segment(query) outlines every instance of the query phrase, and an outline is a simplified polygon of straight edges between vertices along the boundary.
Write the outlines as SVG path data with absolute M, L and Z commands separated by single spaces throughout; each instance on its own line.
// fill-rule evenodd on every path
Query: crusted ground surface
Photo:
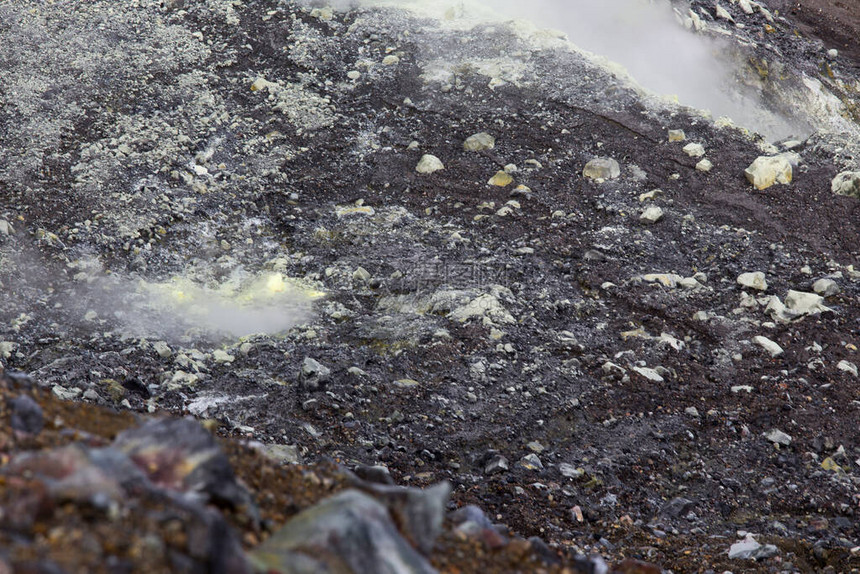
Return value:
M 860 324 L 860 199 L 831 193 L 831 180 L 842 171 L 859 171 L 857 19 L 836 2 L 801 2 L 746 14 L 738 4 L 725 3 L 736 24 L 715 17 L 713 2 L 693 2 L 705 33 L 738 41 L 739 80 L 773 109 L 817 130 L 785 145 L 769 145 L 760 138 L 643 94 L 557 37 L 497 22 L 464 29 L 397 11 L 373 7 L 333 14 L 284 2 L 142 1 L 135 3 L 0 3 L 0 360 L 6 369 L 26 372 L 79 429 L 98 405 L 141 413 L 186 414 L 217 421 L 223 436 L 294 446 L 296 463 L 384 464 L 398 483 L 419 486 L 450 480 L 454 507 L 473 503 L 524 537 L 539 536 L 559 553 L 601 553 L 615 563 L 632 556 L 677 571 L 849 571 L 860 567 L 860 457 L 858 352 Z M 444 537 L 435 564 L 450 572 L 532 567 L 508 545 L 493 563 L 492 544 Z M 266 482 L 258 459 L 230 445 L 237 474 L 251 482 L 260 498 L 288 489 L 296 512 L 312 499 L 300 466 Z M 755 158 L 789 149 L 795 153 L 792 183 L 756 191 L 743 174 Z M 810 294 L 820 278 L 835 285 L 807 313 L 779 311 L 791 290 Z M 759 560 L 729 558 L 728 550 L 748 533 L 777 549 Z M 582 176 L 585 164 L 598 156 L 617 159 L 621 175 L 602 182 Z M 700 142 L 714 169 L 702 172 L 683 146 Z M 494 136 L 494 147 L 469 152 L 463 141 L 482 131 Z M 445 168 L 428 174 L 415 171 L 425 154 L 436 156 Z M 766 290 L 738 284 L 740 274 L 763 272 Z M 660 207 L 663 217 L 651 225 L 639 219 L 646 207 Z M 783 350 L 775 357 L 755 337 L 765 337 Z M 670 143 L 667 130 L 685 130 L 686 141 Z

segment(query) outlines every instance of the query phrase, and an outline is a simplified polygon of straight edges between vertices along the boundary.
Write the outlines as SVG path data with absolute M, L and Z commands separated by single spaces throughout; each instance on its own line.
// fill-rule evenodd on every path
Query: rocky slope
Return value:
M 279 1 L 186 0 L 47 4 L 33 0 L 0 5 L 0 355 L 7 373 L 25 373 L 40 390 L 21 391 L 20 375 L 6 383 L 2 532 L 11 551 L 0 558 L 20 569 L 44 555 L 65 568 L 189 569 L 250 568 L 244 554 L 326 495 L 359 485 L 323 508 L 331 513 L 355 503 L 375 534 L 392 536 L 414 571 L 536 570 L 604 571 L 603 562 L 575 562 L 580 553 L 648 561 L 674 571 L 848 571 L 860 564 L 859 306 L 860 78 L 853 18 L 833 2 L 696 2 L 675 6 L 679 26 L 714 43 L 730 64 L 732 86 L 755 129 L 779 135 L 780 142 L 652 93 L 611 62 L 578 48 L 561 34 L 518 20 L 476 18 L 467 3 L 405 3 L 409 9 L 371 4 L 340 11 Z M 409 492 L 346 473 L 379 466 L 410 488 L 450 483 L 449 511 L 474 504 L 487 511 L 467 510 L 417 538 L 391 500 Z M 133 542 L 118 549 L 107 525 L 150 523 L 115 511 L 132 491 L 140 518 L 168 513 L 137 534 L 162 562 L 147 566 Z M 136 458 L 127 427 L 141 425 L 140 442 L 188 476 L 206 459 L 218 480 L 164 478 Z M 164 431 L 136 419 L 144 414 L 203 418 L 223 437 L 232 465 L 195 429 Z M 14 419 L 22 391 L 49 412 L 46 430 Z M 67 458 L 72 487 L 56 489 L 66 476 L 38 473 Z M 92 481 L 94 464 L 108 474 L 98 492 L 75 490 Z M 503 538 L 491 523 L 501 523 L 531 541 Z M 240 446 L 251 439 L 276 462 Z M 445 497 L 435 496 L 433 516 L 441 515 Z

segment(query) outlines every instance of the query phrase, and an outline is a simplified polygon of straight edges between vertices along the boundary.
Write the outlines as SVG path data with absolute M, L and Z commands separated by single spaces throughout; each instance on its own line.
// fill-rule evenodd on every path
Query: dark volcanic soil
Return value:
M 550 34 L 531 36 L 500 23 L 461 30 L 391 10 L 365 9 L 331 14 L 279 0 L 243 3 L 189 0 L 141 3 L 140 11 L 96 1 L 61 11 L 34 1 L 0 7 L 0 361 L 32 377 L 49 423 L 38 438 L 0 433 L 3 465 L 16 453 L 85 439 L 100 443 L 148 415 L 190 415 L 210 420 L 267 521 L 262 531 L 226 512 L 246 548 L 252 548 L 293 515 L 344 486 L 343 467 L 385 465 L 399 484 L 424 487 L 447 479 L 453 487 L 451 509 L 474 503 L 521 537 L 540 536 L 548 545 L 480 540 L 446 529 L 431 559 L 444 572 L 578 571 L 572 556 L 596 553 L 617 564 L 631 557 L 677 572 L 853 572 L 860 569 L 860 198 L 834 194 L 830 183 L 839 172 L 859 171 L 860 12 L 847 1 L 769 2 L 777 17 L 724 2 L 738 27 L 714 16 L 714 2 L 694 1 L 707 35 L 737 39 L 738 79 L 774 110 L 802 115 L 817 133 L 777 145 L 679 106 L 648 97 Z M 128 516 L 114 531 L 70 505 L 21 532 L 0 523 L 0 537 L 23 563 L 49 548 L 55 562 L 85 571 L 95 559 L 53 532 L 92 530 L 100 549 L 141 570 L 146 566 L 128 545 L 116 551 L 109 537 L 146 539 Z M 310 313 L 269 334 L 212 333 L 193 313 L 215 301 L 244 302 L 245 307 L 213 306 L 235 324 L 249 321 L 248 305 L 261 303 L 248 283 L 294 277 L 303 292 L 317 291 Z M 792 182 L 755 190 L 743 173 L 758 156 L 790 152 Z M 248 440 L 295 447 L 300 464 L 281 468 L 243 445 Z M 759 559 L 729 557 L 729 549 L 748 534 L 776 548 Z M 596 157 L 615 158 L 622 173 L 604 181 L 582 176 L 585 164 Z M 780 306 L 816 290 L 823 293 L 808 312 L 781 313 Z M 464 150 L 464 140 L 481 131 L 494 136 L 493 147 Z M 683 146 L 701 142 L 714 169 L 706 172 Z M 439 157 L 445 169 L 421 174 L 415 168 L 426 153 Z M 284 299 L 274 299 L 254 321 L 285 316 Z M 763 272 L 765 289 L 738 284 L 741 273 Z M 0 482 L 0 501 L 11 506 L 20 486 Z M 662 208 L 662 219 L 650 225 L 639 217 L 651 205 Z M 686 141 L 668 142 L 668 131 L 680 129 Z M 758 336 L 780 346 L 781 353 L 767 351 Z
M 797 23 L 800 30 L 822 40 L 830 48 L 835 48 L 842 51 L 853 61 L 855 66 L 860 66 L 860 17 L 860 5 L 854 0 L 806 0 L 794 1 L 778 0 L 772 3 L 774 8 L 779 9 Z

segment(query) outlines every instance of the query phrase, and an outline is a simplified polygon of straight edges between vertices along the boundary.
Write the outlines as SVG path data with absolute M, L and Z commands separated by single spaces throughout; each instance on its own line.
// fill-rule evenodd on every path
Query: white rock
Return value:
M 9 236 L 13 231 L 11 224 L 6 220 L 0 220 L 0 235 Z
M 829 59 L 834 60 L 839 57 L 839 53 L 837 49 L 829 49 L 826 54 Z
M 647 224 L 652 224 L 656 223 L 662 219 L 664 215 L 663 210 L 659 207 L 654 206 L 646 208 L 640 216 L 640 221 Z
M 82 394 L 82 390 L 76 387 L 68 388 L 62 386 L 57 384 L 52 387 L 52 393 L 57 397 L 63 400 L 71 401 L 75 399 Z
M 223 364 L 227 364 L 232 363 L 236 358 L 223 350 L 218 349 L 218 350 L 213 351 L 212 355 L 213 359 L 216 363 Z
M 153 348 L 160 357 L 164 359 L 167 359 L 171 357 L 173 353 L 168 344 L 164 341 L 157 341 L 151 345 Z
M 647 274 L 642 276 L 642 279 L 650 283 L 657 282 L 668 288 L 676 288 L 684 278 L 678 274 L 670 273 L 658 273 L 656 274 Z
M 764 272 L 747 272 L 738 276 L 737 283 L 744 287 L 755 289 L 761 291 L 766 291 L 768 287 Z
M 695 168 L 698 171 L 706 173 L 711 171 L 713 168 L 713 163 L 709 159 L 705 158 L 698 162 Z
M 463 147 L 465 151 L 478 151 L 492 149 L 495 147 L 495 138 L 491 135 L 485 132 L 480 132 L 468 137 L 464 142 Z
M 778 429 L 773 429 L 765 435 L 765 438 L 771 442 L 784 446 L 789 446 L 792 441 L 792 437 Z
M 782 355 L 784 351 L 777 343 L 763 336 L 756 336 L 752 339 L 754 343 L 760 346 L 769 353 L 772 357 L 776 357 Z
M 800 314 L 812 314 L 831 310 L 823 304 L 823 297 L 814 293 L 811 293 L 789 290 L 785 300 L 786 307 L 790 310 Z
M 775 156 L 759 156 L 745 171 L 745 175 L 748 181 L 758 190 L 763 190 L 768 188 L 776 183 L 785 184 L 791 183 L 793 175 L 793 171 L 791 163 L 788 158 L 782 155 Z
M 715 13 L 717 18 L 719 18 L 734 22 L 733 18 L 727 10 L 718 4 L 717 4 L 715 8 Z
M 566 463 L 560 463 L 558 466 L 559 472 L 564 476 L 568 478 L 574 479 L 581 478 L 586 473 L 583 469 L 574 467 L 573 465 Z
M 696 158 L 701 157 L 705 155 L 705 150 L 703 145 L 698 143 L 691 143 L 684 146 L 683 150 L 688 156 Z
M 818 294 L 824 297 L 828 297 L 839 293 L 841 289 L 833 279 L 823 278 L 816 281 L 813 285 L 813 291 Z
M 755 552 L 759 550 L 762 546 L 750 536 L 748 535 L 746 539 L 731 545 L 728 554 L 730 559 L 748 559 L 752 557 Z
M 472 319 L 483 319 L 485 322 L 511 324 L 516 322 L 512 315 L 505 309 L 496 297 L 490 294 L 484 294 L 472 300 L 468 303 L 455 309 L 450 313 L 449 318 L 456 321 L 462 322 L 466 322 Z
M 835 194 L 860 198 L 860 172 L 850 172 L 846 171 L 838 174 L 832 181 L 831 188 L 832 192 Z
M 749 0 L 739 0 L 738 3 L 740 8 L 745 14 L 749 15 L 753 14 L 753 8 Z
M 353 279 L 364 282 L 366 282 L 370 280 L 372 276 L 367 270 L 362 267 L 358 267 L 353 273 Z
M 670 129 L 668 132 L 668 142 L 680 142 L 686 140 L 685 132 L 682 130 L 677 130 Z
M 857 365 L 846 360 L 841 360 L 837 365 L 837 369 L 851 374 L 856 377 L 860 376 L 858 373 L 858 369 Z
M 417 172 L 423 174 L 429 174 L 446 168 L 439 158 L 430 154 L 424 154 L 415 168 Z
M 9 359 L 12 353 L 17 349 L 18 345 L 17 343 L 9 341 L 2 341 L 0 344 L 0 358 L 5 359 Z
M 649 200 L 655 199 L 657 195 L 663 194 L 663 191 L 660 189 L 656 189 L 639 195 L 639 201 L 642 202 Z
M 583 176 L 592 179 L 602 179 L 604 180 L 616 178 L 620 175 L 620 167 L 618 162 L 611 158 L 596 158 L 587 163 L 583 170 Z
M 642 367 L 632 367 L 631 370 L 637 373 L 648 380 L 652 382 L 663 382 L 664 380 L 662 376 L 655 370 L 650 368 Z

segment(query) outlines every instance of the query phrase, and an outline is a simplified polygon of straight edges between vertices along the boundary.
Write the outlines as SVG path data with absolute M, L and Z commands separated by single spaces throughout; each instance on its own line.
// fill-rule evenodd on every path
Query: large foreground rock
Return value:
M 777 183 L 783 184 L 787 184 L 791 183 L 793 174 L 792 166 L 788 159 L 782 156 L 759 156 L 745 171 L 745 175 L 748 181 L 758 190 L 763 190 L 768 188 Z
M 431 574 L 436 572 L 425 558 L 420 554 L 401 536 L 384 505 L 368 495 L 356 490 L 347 490 L 328 499 L 298 515 L 267 541 L 254 551 L 251 558 L 258 567 L 286 574 L 315 574 L 323 572 L 334 574 L 361 574 L 365 573 L 392 574 Z

